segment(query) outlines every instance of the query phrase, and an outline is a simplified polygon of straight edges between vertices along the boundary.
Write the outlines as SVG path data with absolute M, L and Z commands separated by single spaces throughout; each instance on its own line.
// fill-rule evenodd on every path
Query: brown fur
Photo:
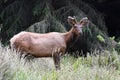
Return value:
M 75 37 L 72 36 L 79 36 L 81 32 L 76 28 L 80 28 L 80 29 L 85 25 L 80 25 L 84 23 L 84 20 L 88 20 L 86 19 L 82 20 L 83 22 L 82 23 L 78 22 L 75 21 L 75 18 L 69 17 L 68 18 L 68 22 L 72 25 L 72 29 L 68 32 L 64 33 L 54 32 L 43 34 L 28 32 L 24 32 L 26 31 L 21 32 L 14 36 L 10 39 L 11 47 L 13 47 L 22 53 L 34 55 L 32 56 L 37 57 L 53 57 L 53 58 L 55 65 L 56 69 L 60 69 L 60 56 L 65 53 L 66 49 L 69 44 L 71 44 L 71 40 Z M 77 24 L 79 26 L 74 26 Z

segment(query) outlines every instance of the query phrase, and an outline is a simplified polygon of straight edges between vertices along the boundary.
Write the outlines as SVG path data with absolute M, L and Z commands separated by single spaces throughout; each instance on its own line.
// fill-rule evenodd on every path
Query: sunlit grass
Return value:
M 67 54 L 61 57 L 61 70 L 56 71 L 54 67 L 54 64 L 52 58 L 42 58 L 34 59 L 29 62 L 26 62 L 24 58 L 20 59 L 16 52 L 12 50 L 7 47 L 4 48 L 0 46 L 0 80 L 120 80 L 120 57 L 116 51 L 115 50 L 111 51 L 112 52 L 105 50 L 107 51 L 100 52 L 98 56 L 98 53 L 97 55 L 89 55 L 85 58 L 83 57 L 75 58 Z M 97 52 L 95 51 L 94 51 L 94 54 Z

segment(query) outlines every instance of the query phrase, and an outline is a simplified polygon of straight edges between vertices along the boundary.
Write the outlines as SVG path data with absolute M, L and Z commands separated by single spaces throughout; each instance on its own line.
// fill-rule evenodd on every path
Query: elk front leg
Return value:
M 56 70 L 60 70 L 60 55 L 58 54 L 54 54 L 53 57 L 54 62 Z

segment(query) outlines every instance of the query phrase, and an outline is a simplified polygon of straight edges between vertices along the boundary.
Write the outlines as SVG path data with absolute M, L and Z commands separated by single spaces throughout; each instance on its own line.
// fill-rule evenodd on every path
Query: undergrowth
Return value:
M 42 58 L 34 59 L 29 62 L 27 62 L 22 58 L 20 59 L 18 55 L 15 51 L 12 50 L 7 47 L 4 47 L 0 46 L 0 80 L 120 80 L 120 57 L 118 53 L 118 52 L 113 49 L 112 51 L 107 51 L 100 52 L 97 55 L 98 51 L 94 51 L 92 55 L 90 55 L 88 54 L 86 58 L 82 57 L 76 58 L 73 57 L 68 54 L 65 54 L 65 55 L 61 57 L 61 70 L 56 71 L 54 67 L 54 64 L 52 58 Z

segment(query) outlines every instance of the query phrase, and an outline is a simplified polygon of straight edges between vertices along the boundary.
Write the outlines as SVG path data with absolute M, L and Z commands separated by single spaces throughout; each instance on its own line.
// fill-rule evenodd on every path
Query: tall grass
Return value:
M 110 52 L 109 51 L 99 52 L 100 53 L 99 55 L 95 53 L 99 53 L 96 51 L 94 51 L 94 54 L 96 55 L 89 55 L 85 58 L 83 57 L 75 58 L 67 54 L 61 57 L 61 70 L 57 71 L 55 70 L 54 65 L 52 58 L 45 58 L 33 59 L 32 61 L 28 62 L 27 62 L 22 58 L 21 60 L 19 57 L 16 53 L 16 52 L 12 50 L 7 47 L 4 47 L 0 46 L 0 80 L 120 80 L 120 57 L 116 51 L 114 50 Z

